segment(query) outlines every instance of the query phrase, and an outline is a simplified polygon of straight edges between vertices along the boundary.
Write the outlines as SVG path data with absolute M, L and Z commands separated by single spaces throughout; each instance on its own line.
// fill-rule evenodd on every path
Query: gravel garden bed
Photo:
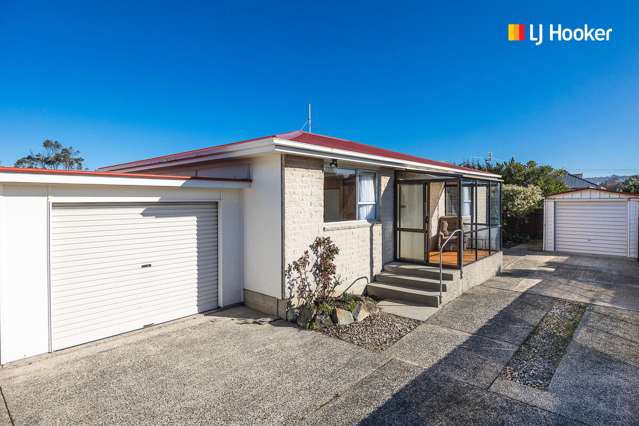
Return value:
M 384 312 L 378 312 L 370 315 L 360 322 L 354 322 L 348 325 L 336 325 L 323 328 L 319 330 L 326 335 L 346 341 L 376 352 L 380 352 L 389 347 L 422 323 L 416 320 L 400 317 Z
M 513 356 L 501 374 L 501 378 L 513 381 L 542 390 L 547 389 L 556 369 L 559 364 L 586 309 L 586 305 L 567 301 L 557 301 Z

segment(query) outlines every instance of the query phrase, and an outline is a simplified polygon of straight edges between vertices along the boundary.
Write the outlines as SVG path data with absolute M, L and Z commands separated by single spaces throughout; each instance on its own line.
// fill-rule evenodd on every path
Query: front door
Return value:
M 422 263 L 427 263 L 428 243 L 428 225 L 429 221 L 428 210 L 428 184 L 424 182 L 399 182 L 397 185 L 397 200 L 398 204 L 397 215 L 397 229 L 396 233 L 397 245 L 397 253 L 399 260 Z

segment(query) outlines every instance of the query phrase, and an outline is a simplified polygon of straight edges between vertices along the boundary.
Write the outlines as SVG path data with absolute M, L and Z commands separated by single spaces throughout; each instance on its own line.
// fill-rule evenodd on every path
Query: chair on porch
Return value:
M 459 228 L 458 217 L 454 216 L 443 216 L 439 218 L 438 225 L 438 249 L 441 249 L 442 245 L 451 234 L 455 230 Z M 460 237 L 459 232 L 449 241 L 445 247 L 446 251 L 457 251 L 459 246 Z

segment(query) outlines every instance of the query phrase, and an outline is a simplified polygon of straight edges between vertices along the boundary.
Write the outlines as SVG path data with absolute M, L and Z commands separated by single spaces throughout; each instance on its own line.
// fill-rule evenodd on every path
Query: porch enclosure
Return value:
M 458 232 L 442 249 L 442 263 L 447 267 L 458 268 L 491 255 L 501 250 L 501 182 L 447 175 L 423 174 L 408 172 L 397 172 L 395 182 L 395 259 L 407 262 L 438 265 L 441 248 L 447 237 L 457 229 L 463 229 L 463 239 Z

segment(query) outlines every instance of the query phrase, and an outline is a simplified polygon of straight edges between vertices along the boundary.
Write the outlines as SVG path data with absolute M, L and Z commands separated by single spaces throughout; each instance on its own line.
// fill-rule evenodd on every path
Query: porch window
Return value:
M 332 222 L 354 220 L 374 220 L 377 216 L 377 175 L 373 172 L 354 169 L 327 167 L 324 171 L 324 222 Z
M 446 185 L 445 190 L 445 212 L 446 216 L 457 216 L 458 204 L 458 190 L 457 185 Z M 472 188 L 467 186 L 462 186 L 462 191 L 463 195 L 462 202 L 462 217 L 468 217 L 471 215 L 472 207 L 472 199 L 471 194 Z

